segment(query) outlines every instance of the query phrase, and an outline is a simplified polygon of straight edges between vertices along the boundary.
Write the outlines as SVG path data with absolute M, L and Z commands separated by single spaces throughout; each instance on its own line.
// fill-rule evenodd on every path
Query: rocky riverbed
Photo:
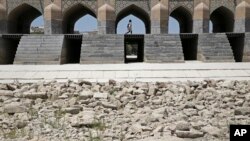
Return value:
M 187 141 L 191 140 L 200 141 L 217 141 L 229 140 L 229 124 L 250 124 L 250 81 L 221 81 L 208 80 L 200 82 L 190 82 L 144 83 L 117 82 L 111 79 L 108 83 L 93 83 L 84 81 L 61 83 L 55 81 L 26 84 L 16 82 L 11 84 L 0 84 L 0 140 L 5 141 L 11 140 L 22 141 L 30 140 L 33 141 L 131 141 Z

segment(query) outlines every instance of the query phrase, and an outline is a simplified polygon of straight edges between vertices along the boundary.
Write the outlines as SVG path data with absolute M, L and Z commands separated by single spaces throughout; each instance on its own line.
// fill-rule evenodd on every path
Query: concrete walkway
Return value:
M 119 81 L 123 81 L 125 80 L 134 82 L 135 81 L 151 82 L 162 81 L 188 81 L 186 80 L 197 81 L 207 79 L 216 79 L 239 80 L 250 80 L 250 63 L 208 63 L 190 62 L 185 63 L 175 64 L 148 64 L 144 63 L 128 64 L 116 64 L 94 65 L 4 65 L 0 66 L 0 83 L 9 83 L 17 80 L 21 82 L 29 82 L 46 81 L 50 81 L 55 79 L 60 82 L 66 81 L 69 79 L 77 81 L 77 80 L 82 79 L 94 82 L 104 82 L 110 79 L 114 79 Z

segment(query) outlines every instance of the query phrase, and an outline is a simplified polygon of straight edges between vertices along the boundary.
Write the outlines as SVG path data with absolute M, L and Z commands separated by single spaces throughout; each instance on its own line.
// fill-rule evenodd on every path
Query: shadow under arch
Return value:
M 227 8 L 223 6 L 222 6 L 218 8 L 213 11 L 210 16 L 210 19 L 213 25 L 213 31 L 211 32 L 216 33 L 229 32 L 233 32 L 234 26 L 234 15 L 232 11 Z
M 95 19 L 96 17 L 96 16 L 95 12 L 91 10 L 91 9 L 86 6 L 82 5 L 84 4 L 77 3 L 79 4 L 76 4 L 68 9 L 68 10 L 64 12 L 63 16 L 63 20 L 62 24 L 63 28 L 63 33 L 66 34 L 73 34 L 74 32 L 74 28 L 75 24 L 77 21 L 78 20 L 82 17 L 88 14 L 94 17 Z
M 132 15 L 133 15 L 143 21 L 144 25 L 145 23 L 146 34 L 150 34 L 150 17 L 148 13 L 141 8 L 133 4 L 125 8 L 117 14 L 116 21 L 116 34 L 117 32 L 117 28 L 118 24 L 121 20 L 127 16 Z
M 30 32 L 30 27 L 33 20 L 42 15 L 42 13 L 38 10 L 32 6 L 28 4 L 24 3 L 20 5 L 19 6 L 12 10 L 8 16 L 8 33 L 14 33 L 25 34 L 29 34 Z
M 188 10 L 184 7 L 182 6 L 180 6 L 176 8 L 170 13 L 170 16 L 177 20 L 179 23 L 180 29 L 180 33 L 192 33 L 193 26 L 193 22 L 192 15 L 189 10 Z

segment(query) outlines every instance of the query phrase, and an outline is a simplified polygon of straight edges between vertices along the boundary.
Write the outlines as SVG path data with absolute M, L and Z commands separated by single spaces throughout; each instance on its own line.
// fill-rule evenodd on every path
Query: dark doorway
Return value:
M 80 62 L 81 47 L 82 41 L 82 35 L 65 35 L 65 37 L 63 45 L 62 55 L 61 64 L 79 64 Z
M 223 6 L 221 7 L 220 7 L 213 11 L 210 17 L 213 27 L 212 26 L 213 30 L 213 33 L 218 33 L 229 32 L 233 32 L 234 26 L 234 16 L 233 12 L 232 12 L 227 8 Z
M 232 48 L 234 56 L 236 62 L 242 62 L 243 60 L 244 43 L 245 39 L 245 35 L 242 33 L 229 33 L 231 34 L 227 34 L 228 39 Z
M 18 46 L 19 43 L 22 35 L 2 35 L 2 37 L 0 37 L 0 64 L 13 64 L 14 62 L 15 57 Z
M 144 61 L 144 35 L 125 35 L 125 39 L 124 43 L 125 43 L 124 47 L 125 51 L 124 50 L 125 54 L 125 63 L 142 62 Z
M 196 34 L 181 34 L 180 37 L 181 35 L 182 46 L 184 55 L 184 59 L 188 61 L 195 60 L 197 60 L 197 53 L 198 35 Z

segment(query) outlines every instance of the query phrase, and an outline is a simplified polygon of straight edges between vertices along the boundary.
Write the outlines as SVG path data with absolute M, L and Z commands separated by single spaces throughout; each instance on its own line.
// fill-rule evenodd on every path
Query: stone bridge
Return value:
M 168 33 L 168 20 L 170 16 L 176 19 L 180 24 L 180 31 L 183 33 L 207 33 L 209 30 L 209 20 L 211 20 L 213 24 L 213 28 L 214 32 L 250 32 L 250 0 L 0 0 L 0 33 L 4 34 L 7 33 L 29 33 L 30 25 L 35 18 L 42 15 L 44 19 L 45 30 L 45 34 L 69 34 L 73 33 L 74 25 L 77 20 L 86 14 L 90 14 L 98 20 L 98 30 L 100 34 L 115 34 L 117 23 L 123 18 L 131 14 L 135 15 L 143 21 L 145 25 L 147 33 L 156 34 Z

